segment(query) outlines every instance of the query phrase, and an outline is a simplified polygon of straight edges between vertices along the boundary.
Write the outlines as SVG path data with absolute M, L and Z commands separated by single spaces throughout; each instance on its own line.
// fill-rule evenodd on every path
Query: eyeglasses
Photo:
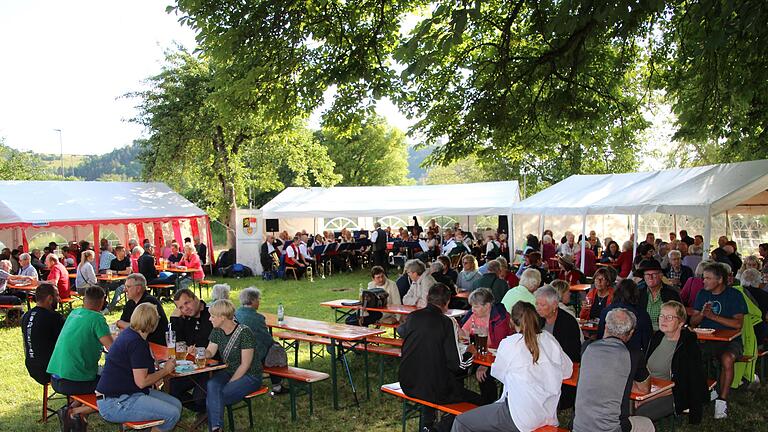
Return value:
M 678 318 L 676 315 L 659 315 L 659 318 L 662 320 L 667 321 L 671 321 Z
M 661 273 L 660 272 L 656 272 L 652 273 L 647 272 L 643 275 L 646 277 L 660 277 L 661 275 Z

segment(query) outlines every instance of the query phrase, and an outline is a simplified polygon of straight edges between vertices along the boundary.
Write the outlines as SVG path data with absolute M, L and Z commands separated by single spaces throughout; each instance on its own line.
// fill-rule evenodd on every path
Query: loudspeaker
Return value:
M 504 233 L 508 234 L 508 219 L 507 215 L 499 215 L 498 218 L 498 233 Z
M 279 220 L 277 219 L 267 219 L 265 220 L 266 226 L 266 231 L 269 232 L 275 232 L 279 231 Z

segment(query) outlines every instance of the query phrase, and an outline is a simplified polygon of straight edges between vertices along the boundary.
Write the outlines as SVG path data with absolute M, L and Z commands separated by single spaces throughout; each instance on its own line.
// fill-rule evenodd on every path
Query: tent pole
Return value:
M 638 240 L 639 232 L 639 214 L 635 214 L 634 217 L 634 226 L 633 247 L 633 264 L 636 257 L 637 251 Z
M 704 239 L 703 249 L 704 248 L 703 254 L 703 258 L 706 259 L 709 255 L 711 240 L 712 217 L 711 213 L 707 212 L 705 218 L 704 233 L 703 232 Z
M 510 262 L 514 261 L 516 253 L 515 245 L 514 230 L 513 222 L 512 218 L 513 216 L 511 210 L 507 213 L 508 229 L 508 244 L 510 256 Z
M 673 214 L 673 231 L 676 235 L 678 231 L 677 226 L 677 221 L 676 214 Z
M 543 255 L 543 241 L 545 221 L 545 216 L 542 212 L 542 214 L 540 214 L 539 229 L 540 238 L 540 251 Z
M 93 230 L 93 234 L 94 242 L 93 246 L 95 255 L 94 258 L 96 273 L 98 273 L 100 257 L 100 224 L 93 224 L 92 228 Z
M 585 213 L 582 218 L 582 229 L 581 240 L 580 263 L 580 270 L 583 275 L 584 273 L 585 266 L 586 232 L 586 226 L 587 216 Z
M 725 233 L 726 237 L 730 237 L 730 224 L 729 213 L 726 209 L 725 216 Z

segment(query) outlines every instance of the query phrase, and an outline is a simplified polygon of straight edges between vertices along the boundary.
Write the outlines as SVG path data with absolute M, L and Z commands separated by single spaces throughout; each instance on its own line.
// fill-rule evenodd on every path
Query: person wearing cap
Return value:
M 661 306 L 665 303 L 672 300 L 681 302 L 678 292 L 671 287 L 662 282 L 663 271 L 660 263 L 654 259 L 650 259 L 641 261 L 635 276 L 644 278 L 638 285 L 640 300 L 639 306 L 647 311 L 650 317 L 654 331 L 659 330 L 659 316 L 661 312 Z

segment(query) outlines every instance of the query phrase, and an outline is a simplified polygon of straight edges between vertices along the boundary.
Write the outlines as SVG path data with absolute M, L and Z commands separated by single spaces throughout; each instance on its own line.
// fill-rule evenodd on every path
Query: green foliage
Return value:
M 433 166 L 428 170 L 424 179 L 424 183 L 429 185 L 444 184 L 454 184 L 478 182 L 490 181 L 489 177 L 489 173 L 483 170 L 475 156 L 471 156 L 464 159 L 458 160 L 444 166 Z
M 311 133 L 305 128 L 301 118 L 284 119 L 279 122 L 270 122 L 262 108 L 240 105 L 221 96 L 237 90 L 221 77 L 228 72 L 206 60 L 180 49 L 166 54 L 166 63 L 161 73 L 147 80 L 149 89 L 128 95 L 139 99 L 139 115 L 134 121 L 145 126 L 150 133 L 149 138 L 141 142 L 140 158 L 144 165 L 143 178 L 162 180 L 194 201 L 212 215 L 227 224 L 234 208 L 244 202 L 248 190 L 252 188 L 264 191 L 279 190 L 288 185 L 332 185 L 339 179 L 332 172 L 333 164 L 322 147 L 313 141 Z M 279 181 L 281 171 L 287 171 L 288 184 Z
M 135 142 L 131 145 L 116 149 L 103 155 L 90 156 L 86 156 L 84 161 L 74 168 L 75 176 L 88 181 L 100 180 L 103 181 L 135 181 L 140 178 L 142 170 L 142 164 L 138 157 L 141 149 L 141 142 Z
M 400 185 L 414 182 L 407 178 L 408 172 L 408 155 L 406 137 L 401 131 L 387 124 L 386 120 L 378 116 L 372 116 L 364 121 L 364 123 L 350 130 L 332 126 L 326 126 L 320 131 L 316 133 L 316 137 L 327 150 L 330 157 L 335 163 L 335 172 L 340 175 L 342 179 L 340 185 L 349 186 Z
M 44 180 L 53 179 L 59 177 L 52 173 L 38 155 L 32 152 L 20 152 L 5 145 L 5 139 L 0 136 L 0 180 Z

